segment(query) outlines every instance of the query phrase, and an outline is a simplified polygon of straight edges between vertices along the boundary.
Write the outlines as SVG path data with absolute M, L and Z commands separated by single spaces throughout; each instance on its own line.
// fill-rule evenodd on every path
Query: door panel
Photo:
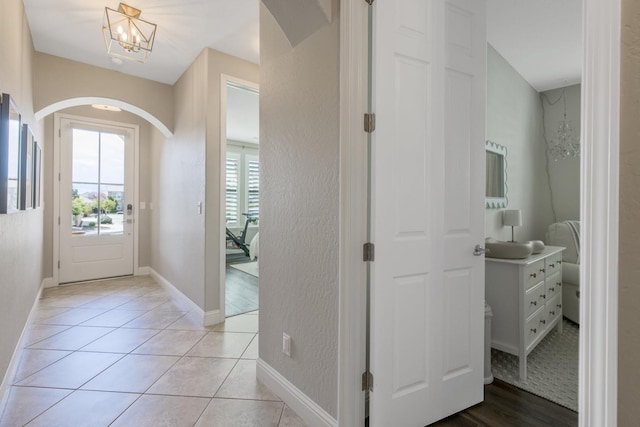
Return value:
M 484 148 L 485 56 L 486 48 L 484 2 L 476 0 L 437 0 L 429 1 L 398 0 L 373 3 L 373 104 L 377 125 L 372 137 L 372 206 L 371 219 L 372 239 L 376 246 L 376 258 L 371 267 L 371 369 L 374 376 L 374 388 L 370 395 L 370 421 L 372 426 L 424 426 L 481 401 L 483 397 L 484 289 L 484 257 L 473 257 L 474 246 L 484 241 Z
M 132 207 L 134 200 L 134 129 L 104 125 L 62 118 L 61 122 L 60 195 L 60 282 L 64 283 L 133 274 L 133 229 L 134 215 Z

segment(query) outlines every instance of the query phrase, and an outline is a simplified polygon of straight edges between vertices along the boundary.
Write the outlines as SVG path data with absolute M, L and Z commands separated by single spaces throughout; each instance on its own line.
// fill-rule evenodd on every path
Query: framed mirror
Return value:
M 34 164 L 33 157 L 34 135 L 28 124 L 22 124 L 22 134 L 20 154 L 20 181 L 19 185 L 20 191 L 20 209 L 25 210 L 33 207 L 33 186 Z
M 507 147 L 490 141 L 486 141 L 486 189 L 485 193 L 486 199 L 486 208 L 493 209 L 499 209 L 506 208 L 508 204 L 507 192 L 508 188 L 507 183 Z
M 21 118 L 20 114 L 9 94 L 2 94 L 2 100 L 0 106 L 0 214 L 17 211 L 20 207 L 20 184 L 19 180 L 20 162 Z

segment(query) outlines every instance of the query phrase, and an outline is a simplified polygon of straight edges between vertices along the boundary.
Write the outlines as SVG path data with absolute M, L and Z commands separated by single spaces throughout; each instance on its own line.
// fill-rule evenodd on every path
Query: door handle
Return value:
M 486 249 L 480 245 L 479 244 L 475 246 L 473 254 L 475 256 L 481 256 L 486 253 Z
M 127 215 L 132 215 L 133 209 L 133 205 L 131 204 L 127 204 Z

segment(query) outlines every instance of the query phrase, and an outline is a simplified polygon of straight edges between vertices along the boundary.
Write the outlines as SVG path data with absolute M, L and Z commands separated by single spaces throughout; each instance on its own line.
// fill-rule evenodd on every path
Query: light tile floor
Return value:
M 202 327 L 149 276 L 113 279 L 65 286 L 45 290 L 30 327 L 0 423 L 0 427 L 29 426 L 199 426 L 270 426 L 304 427 L 302 420 L 275 395 L 257 381 L 255 375 L 258 350 L 258 312 L 233 317 L 214 327 Z

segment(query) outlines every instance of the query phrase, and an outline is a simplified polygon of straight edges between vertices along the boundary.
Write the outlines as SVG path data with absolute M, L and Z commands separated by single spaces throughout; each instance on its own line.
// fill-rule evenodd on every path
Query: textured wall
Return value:
M 198 212 L 198 204 L 205 202 L 205 147 L 206 125 L 205 118 L 207 102 L 207 56 L 204 50 L 179 79 L 174 88 L 175 132 L 171 138 L 152 138 L 153 163 L 152 174 L 153 209 L 151 213 L 153 234 L 151 267 L 173 284 L 184 294 L 204 310 L 204 273 L 205 225 L 204 214 Z
M 551 213 L 547 179 L 544 167 L 545 163 L 545 149 L 542 136 L 542 110 L 539 95 L 495 49 L 489 45 L 487 55 L 487 139 L 507 147 L 508 203 L 507 209 L 522 209 L 523 226 L 515 228 L 516 240 L 521 241 L 536 239 L 544 240 L 546 230 L 548 225 L 553 222 Z M 485 236 L 510 241 L 511 228 L 502 226 L 501 209 L 485 209 Z
M 172 86 L 81 63 L 42 53 L 36 53 L 35 57 L 34 94 L 34 111 L 38 111 L 54 103 L 77 97 L 102 97 L 120 100 L 141 108 L 165 124 L 169 130 L 173 130 L 174 124 L 174 119 Z
M 637 425 L 640 418 L 640 406 L 638 402 L 640 394 L 640 369 L 638 365 L 638 354 L 640 354 L 640 311 L 637 306 L 640 299 L 640 104 L 640 3 L 635 0 L 622 0 L 621 84 L 620 196 L 619 289 L 619 356 L 618 425 L 622 427 Z
M 0 381 L 3 381 L 15 347 L 24 327 L 42 280 L 42 271 L 43 207 L 42 209 L 23 211 L 0 216 Z M 31 125 L 38 140 L 42 140 L 41 124 L 35 122 L 33 115 L 33 92 L 32 88 L 33 46 L 21 0 L 3 0 L 0 15 L 0 92 L 9 93 L 14 99 L 22 115 L 23 122 Z
M 139 161 L 139 178 L 140 202 L 149 201 L 151 196 L 150 183 L 150 123 L 138 116 L 125 111 L 117 112 L 102 111 L 86 106 L 81 106 L 58 111 L 61 113 L 122 123 L 139 125 L 140 156 Z M 48 150 L 44 153 L 43 168 L 44 183 L 43 187 L 44 207 L 44 232 L 43 273 L 44 277 L 53 277 L 53 229 L 54 225 L 53 206 L 53 150 Z M 151 259 L 150 253 L 151 243 L 149 209 L 137 211 L 139 226 L 139 249 L 138 258 L 139 266 L 148 266 Z M 48 147 L 54 147 L 54 115 L 52 114 L 44 118 L 44 144 Z
M 553 194 L 553 206 L 556 212 L 556 222 L 567 220 L 576 220 L 580 218 L 580 157 L 567 158 L 556 161 L 550 159 L 549 169 Z M 561 97 L 563 88 L 544 92 L 544 103 L 546 131 L 547 140 L 556 139 L 560 120 L 564 118 L 564 103 Z M 576 138 L 580 138 L 581 90 L 581 85 L 574 85 L 565 88 L 567 115 L 567 120 L 570 121 Z M 553 106 L 548 103 L 555 103 Z
M 260 357 L 335 418 L 337 411 L 338 276 L 339 146 L 339 23 L 337 2 L 334 2 L 332 23 L 315 33 L 292 49 L 278 25 L 265 7 L 261 6 L 260 133 L 261 174 L 260 267 Z M 292 337 L 292 357 L 287 357 L 281 352 L 282 332 L 286 332 Z

